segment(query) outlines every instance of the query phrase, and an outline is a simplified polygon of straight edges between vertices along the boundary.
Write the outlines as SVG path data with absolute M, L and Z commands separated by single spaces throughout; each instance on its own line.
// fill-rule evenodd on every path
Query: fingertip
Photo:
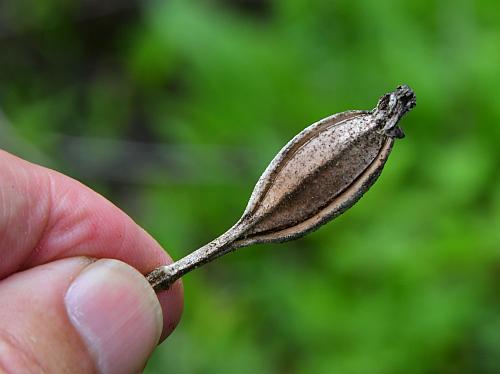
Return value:
M 100 371 L 112 373 L 135 372 L 141 369 L 158 342 L 162 332 L 163 322 L 161 307 L 153 291 L 138 271 L 120 261 L 114 260 L 99 260 L 83 270 L 72 283 L 65 296 L 65 304 L 70 321 L 81 336 Z
M 163 330 L 160 339 L 160 343 L 164 341 L 173 331 L 179 323 L 182 315 L 184 302 L 183 287 L 182 281 L 178 280 L 167 290 L 159 292 L 157 295 L 160 302 L 163 314 Z

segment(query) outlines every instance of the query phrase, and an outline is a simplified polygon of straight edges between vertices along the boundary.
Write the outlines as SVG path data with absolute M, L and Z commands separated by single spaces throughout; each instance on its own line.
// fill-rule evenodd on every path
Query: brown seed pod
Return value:
M 242 218 L 230 229 L 218 238 L 173 264 L 155 269 L 147 277 L 156 291 L 166 289 L 177 279 L 187 272 L 224 254 L 235 249 L 258 243 L 287 241 L 302 236 L 341 214 L 355 203 L 376 181 L 392 149 L 394 139 L 404 137 L 403 131 L 397 126 L 401 117 L 416 105 L 415 93 L 405 85 L 383 96 L 372 111 L 349 111 L 330 116 L 308 127 L 292 139 L 274 158 L 257 183 Z

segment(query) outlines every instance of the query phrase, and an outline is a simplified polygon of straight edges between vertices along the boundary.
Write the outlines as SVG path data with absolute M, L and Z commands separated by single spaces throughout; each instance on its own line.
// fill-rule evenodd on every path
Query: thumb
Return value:
M 0 299 L 2 303 L 0 310 L 0 371 L 13 372 L 66 372 L 83 373 L 96 371 L 106 373 L 130 373 L 140 371 L 158 342 L 161 334 L 163 321 L 161 307 L 155 293 L 140 273 L 124 263 L 116 260 L 101 260 L 93 262 L 87 258 L 79 257 L 52 262 L 15 274 L 0 282 Z

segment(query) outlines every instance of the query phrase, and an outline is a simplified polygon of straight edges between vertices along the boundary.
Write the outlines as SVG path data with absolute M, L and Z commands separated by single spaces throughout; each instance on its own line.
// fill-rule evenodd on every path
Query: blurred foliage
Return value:
M 186 309 L 180 326 L 153 356 L 145 372 L 210 373 L 496 373 L 500 371 L 500 172 L 500 42 L 499 3 L 493 0 L 389 1 L 270 0 L 66 1 L 13 0 L 0 2 L 0 106 L 17 137 L 48 157 L 43 160 L 23 147 L 16 149 L 22 156 L 57 168 L 89 184 L 128 212 L 177 258 L 206 243 L 234 223 L 243 210 L 256 179 L 280 147 L 306 125 L 337 111 L 372 108 L 381 94 L 407 82 L 417 93 L 418 106 L 402 123 L 408 138 L 398 141 L 381 179 L 353 209 L 320 231 L 296 242 L 245 249 L 184 277 Z M 15 151 L 15 145 L 4 137 L 0 144 Z

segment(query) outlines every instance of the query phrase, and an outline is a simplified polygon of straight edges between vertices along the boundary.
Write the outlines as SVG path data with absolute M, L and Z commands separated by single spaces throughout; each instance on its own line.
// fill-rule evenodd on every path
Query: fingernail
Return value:
M 70 285 L 65 297 L 65 305 L 70 320 L 82 338 L 94 360 L 99 371 L 105 373 L 115 373 L 138 372 L 142 370 L 148 358 L 156 346 L 161 334 L 163 321 L 161 307 L 154 292 L 145 279 L 139 272 L 122 262 L 115 260 L 100 260 L 86 267 Z

